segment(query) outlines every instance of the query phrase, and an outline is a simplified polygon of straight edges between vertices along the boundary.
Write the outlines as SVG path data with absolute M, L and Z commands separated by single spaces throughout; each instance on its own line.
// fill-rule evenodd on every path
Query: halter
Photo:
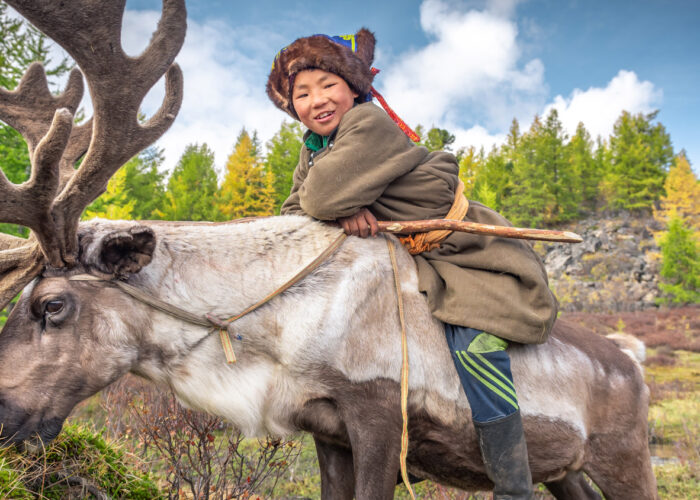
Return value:
M 229 364 L 235 363 L 236 359 L 228 328 L 231 323 L 256 310 L 303 279 L 316 269 L 331 255 L 338 249 L 347 236 L 343 233 L 339 236 L 319 255 L 311 262 L 280 287 L 259 301 L 237 314 L 231 316 L 226 319 L 222 319 L 211 313 L 201 314 L 196 314 L 162 300 L 134 286 L 115 278 L 108 279 L 88 274 L 81 274 L 69 277 L 69 281 L 103 281 L 115 286 L 125 293 L 139 301 L 169 315 L 195 325 L 211 328 L 209 334 L 218 329 L 223 349 Z M 236 340 L 242 340 L 241 336 L 237 335 Z

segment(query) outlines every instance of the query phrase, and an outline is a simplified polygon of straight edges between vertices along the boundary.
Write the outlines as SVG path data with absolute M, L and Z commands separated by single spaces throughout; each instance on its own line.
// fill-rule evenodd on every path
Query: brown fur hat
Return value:
M 299 119 L 293 107 L 291 96 L 294 75 L 305 69 L 317 68 L 336 74 L 344 79 L 352 89 L 362 98 L 369 93 L 374 76 L 370 70 L 374 57 L 375 37 L 369 30 L 362 28 L 354 35 L 331 37 L 324 35 L 314 35 L 298 39 L 280 51 L 275 58 L 268 80 L 266 88 L 268 96 L 277 107 L 286 112 L 295 119 Z

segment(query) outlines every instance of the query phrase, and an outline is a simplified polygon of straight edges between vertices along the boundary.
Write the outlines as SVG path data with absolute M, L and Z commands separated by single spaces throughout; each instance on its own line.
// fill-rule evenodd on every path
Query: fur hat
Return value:
M 369 30 L 362 28 L 354 35 L 345 35 L 332 37 L 320 34 L 298 39 L 280 51 L 275 57 L 266 87 L 268 96 L 277 107 L 286 112 L 295 119 L 299 119 L 293 107 L 291 96 L 294 77 L 299 71 L 314 68 L 321 69 L 336 74 L 345 80 L 353 91 L 357 92 L 363 101 L 370 92 L 374 75 L 370 69 L 374 58 L 375 37 Z

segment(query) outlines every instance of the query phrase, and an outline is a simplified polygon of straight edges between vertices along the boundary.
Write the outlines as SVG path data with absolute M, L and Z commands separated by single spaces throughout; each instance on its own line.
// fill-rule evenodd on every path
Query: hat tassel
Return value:
M 370 91 L 371 95 L 377 99 L 383 108 L 391 118 L 399 127 L 412 141 L 417 143 L 420 142 L 420 137 L 396 114 L 383 97 L 372 85 Z M 379 69 L 372 67 L 371 71 L 374 76 L 381 71 Z

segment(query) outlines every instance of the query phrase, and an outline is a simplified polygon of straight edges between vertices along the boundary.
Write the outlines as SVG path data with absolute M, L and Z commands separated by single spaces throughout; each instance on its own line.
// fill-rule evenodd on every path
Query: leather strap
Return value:
M 401 450 L 400 453 L 400 468 L 403 481 L 412 499 L 415 500 L 414 492 L 409 481 L 406 463 L 406 459 L 408 451 L 408 421 L 407 404 L 408 394 L 409 366 L 407 340 L 407 336 L 405 322 L 405 316 L 402 293 L 397 262 L 393 243 L 390 238 L 386 238 L 393 271 L 401 329 L 402 366 L 401 370 L 400 393 L 400 399 L 402 418 Z
M 411 255 L 415 255 L 439 247 L 441 242 L 445 240 L 453 231 L 451 230 L 435 230 L 427 232 L 411 235 L 399 238 L 400 242 L 405 246 Z M 462 221 L 466 215 L 470 204 L 464 194 L 465 187 L 462 181 L 458 179 L 458 185 L 455 194 L 455 198 L 451 207 L 445 219 L 457 220 Z

